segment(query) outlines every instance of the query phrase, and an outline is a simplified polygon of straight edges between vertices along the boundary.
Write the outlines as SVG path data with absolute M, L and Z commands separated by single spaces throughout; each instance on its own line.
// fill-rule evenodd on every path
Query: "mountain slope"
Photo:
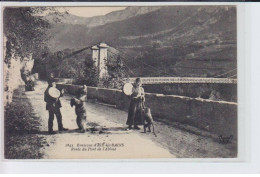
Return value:
M 119 20 L 112 22 L 102 21 L 103 25 L 91 27 L 80 24 L 75 25 L 63 23 L 55 26 L 49 33 L 54 37 L 50 44 L 54 50 L 62 50 L 66 48 L 75 48 L 82 47 L 98 43 L 103 41 L 115 48 L 127 54 L 125 63 L 136 72 L 140 76 L 163 76 L 168 75 L 172 76 L 176 75 L 181 76 L 211 76 L 232 69 L 236 68 L 236 8 L 232 6 L 166 6 L 147 10 L 147 13 L 134 13 L 124 20 Z M 144 66 L 140 67 L 141 63 L 145 63 Z M 130 7 L 124 11 L 129 12 Z M 116 13 L 122 14 L 124 10 Z M 157 68 L 155 72 L 153 68 Z
M 115 11 L 109 13 L 103 16 L 86 17 L 82 17 L 78 16 L 68 13 L 64 13 L 62 18 L 61 19 L 60 17 L 61 23 L 65 24 L 82 25 L 86 26 L 87 27 L 93 27 L 102 25 L 113 22 L 118 21 L 124 20 L 135 16 L 151 12 L 160 8 L 162 7 L 150 6 L 144 6 L 146 7 L 138 6 L 133 6 L 131 7 L 127 7 L 127 8 L 123 10 Z M 55 14 L 51 14 L 47 16 L 45 16 L 45 19 L 51 21 L 49 22 L 54 23 L 56 18 Z M 87 10 L 86 13 L 88 13 Z

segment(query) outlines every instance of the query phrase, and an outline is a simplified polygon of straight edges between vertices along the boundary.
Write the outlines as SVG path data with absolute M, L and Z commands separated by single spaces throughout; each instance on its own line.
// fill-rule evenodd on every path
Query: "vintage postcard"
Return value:
M 62 7 L 54 6 L 3 6 L 3 48 L 4 128 L 4 159 L 164 159 L 187 158 L 238 158 L 238 152 L 237 53 L 237 5 L 166 5 L 162 6 L 69 6 Z

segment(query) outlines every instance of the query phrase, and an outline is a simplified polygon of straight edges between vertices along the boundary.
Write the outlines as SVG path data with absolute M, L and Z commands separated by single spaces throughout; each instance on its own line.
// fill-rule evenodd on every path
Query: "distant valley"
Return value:
M 104 42 L 123 53 L 122 56 L 131 71 L 135 73 L 139 76 L 189 76 L 212 77 L 219 74 L 236 68 L 237 53 L 236 24 L 236 8 L 233 6 L 164 6 L 160 7 L 128 7 L 124 10 L 112 12 L 104 16 L 91 17 L 91 18 L 78 17 L 67 13 L 58 25 L 54 23 L 48 33 L 52 38 L 49 45 L 53 52 L 66 49 L 78 49 L 101 42 Z M 230 76 L 236 74 L 235 69 L 234 72 L 230 72 Z M 52 20 L 52 16 L 46 16 L 50 21 Z

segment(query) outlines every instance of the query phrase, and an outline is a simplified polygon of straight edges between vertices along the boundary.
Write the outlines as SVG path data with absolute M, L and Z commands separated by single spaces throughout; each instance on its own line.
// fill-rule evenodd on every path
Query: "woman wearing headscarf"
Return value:
M 144 122 L 142 114 L 143 104 L 142 104 L 145 100 L 144 94 L 145 96 L 144 90 L 142 86 L 141 79 L 139 78 L 137 78 L 134 84 L 132 89 L 131 100 L 128 112 L 128 118 L 126 123 L 129 127 L 131 130 L 133 125 L 135 130 L 136 128 L 137 130 L 141 129 L 137 126 L 140 125 L 144 125 Z

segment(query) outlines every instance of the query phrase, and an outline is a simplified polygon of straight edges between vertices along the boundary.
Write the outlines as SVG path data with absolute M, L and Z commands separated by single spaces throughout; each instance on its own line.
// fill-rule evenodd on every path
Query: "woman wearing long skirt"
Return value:
M 137 126 L 140 125 L 144 125 L 144 122 L 142 114 L 143 104 L 141 103 L 143 103 L 145 99 L 144 94 L 145 96 L 144 90 L 142 86 L 141 79 L 139 78 L 137 78 L 133 87 L 132 91 L 131 100 L 128 112 L 128 118 L 126 123 L 129 127 L 131 130 L 133 125 L 135 130 L 136 128 L 137 130 L 141 129 Z

